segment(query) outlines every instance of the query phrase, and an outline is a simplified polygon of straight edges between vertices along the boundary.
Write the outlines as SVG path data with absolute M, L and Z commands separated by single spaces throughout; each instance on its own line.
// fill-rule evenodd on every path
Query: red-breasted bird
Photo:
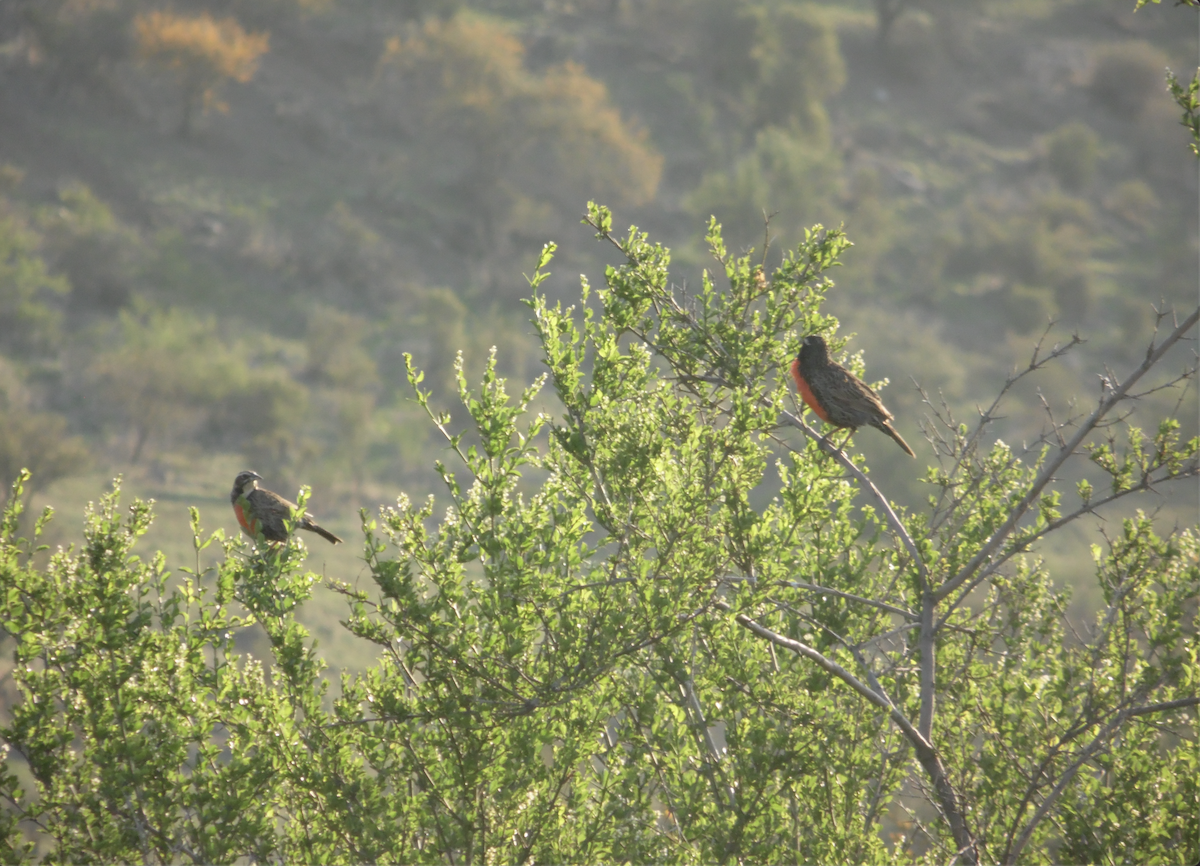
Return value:
M 239 473 L 235 479 L 231 493 L 231 500 L 234 512 L 243 531 L 252 539 L 262 538 L 270 542 L 287 542 L 288 536 L 285 521 L 291 518 L 298 506 L 273 492 L 257 487 L 261 477 L 255 472 L 246 470 Z M 314 532 L 334 544 L 341 542 L 340 538 L 317 524 L 309 513 L 304 513 L 295 524 L 296 528 Z
M 871 426 L 882 431 L 896 441 L 905 452 L 915 458 L 915 453 L 890 423 L 893 417 L 883 404 L 877 393 L 830 357 L 826 341 L 819 335 L 810 335 L 803 340 L 798 357 L 792 362 L 791 373 L 803 400 L 822 420 L 838 428 L 848 428 L 852 433 L 860 427 Z

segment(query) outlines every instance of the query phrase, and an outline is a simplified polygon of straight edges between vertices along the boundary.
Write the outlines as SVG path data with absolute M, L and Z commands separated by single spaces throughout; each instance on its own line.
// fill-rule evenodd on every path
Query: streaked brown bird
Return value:
M 239 473 L 235 479 L 231 493 L 231 500 L 234 512 L 243 531 L 252 539 L 262 538 L 270 542 L 286 542 L 288 538 L 286 523 L 295 512 L 298 506 L 271 491 L 257 487 L 261 477 L 255 472 L 247 470 Z M 314 532 L 335 545 L 343 540 L 317 524 L 307 511 L 295 524 L 295 528 Z
M 826 342 L 820 335 L 810 335 L 803 340 L 798 357 L 792 362 L 791 373 L 803 400 L 822 420 L 838 428 L 848 428 L 852 433 L 862 426 L 873 426 L 894 439 L 907 454 L 915 458 L 915 453 L 890 423 L 893 417 L 884 405 L 876 392 L 841 365 L 831 359 Z

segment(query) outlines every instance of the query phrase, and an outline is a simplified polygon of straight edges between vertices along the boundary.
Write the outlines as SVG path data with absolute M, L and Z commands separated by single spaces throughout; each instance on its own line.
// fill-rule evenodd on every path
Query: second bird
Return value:
M 890 423 L 893 417 L 883 404 L 877 393 L 848 370 L 830 358 L 826 341 L 819 335 L 811 335 L 804 338 L 798 357 L 792 362 L 791 373 L 804 402 L 824 421 L 838 428 L 847 428 L 853 431 L 864 426 L 872 426 L 894 439 L 907 454 L 915 458 L 915 453 Z
M 231 493 L 231 500 L 235 514 L 241 527 L 251 539 L 257 540 L 259 536 L 270 542 L 286 542 L 288 538 L 286 522 L 295 512 L 298 506 L 275 493 L 257 486 L 262 477 L 252 471 L 243 471 L 237 475 Z M 305 513 L 295 522 L 295 528 L 314 532 L 334 544 L 341 542 L 340 538 L 317 524 L 309 513 Z

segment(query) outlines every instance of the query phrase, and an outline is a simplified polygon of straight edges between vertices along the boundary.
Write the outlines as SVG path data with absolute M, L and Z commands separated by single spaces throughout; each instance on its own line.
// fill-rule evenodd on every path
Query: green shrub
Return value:
M 798 415 L 787 367 L 805 333 L 824 332 L 842 358 L 838 321 L 821 310 L 845 236 L 818 226 L 767 275 L 747 256 L 730 256 L 715 224 L 707 236 L 715 262 L 691 292 L 669 277 L 670 251 L 635 230 L 615 237 L 610 212 L 591 205 L 587 222 L 623 255 L 596 293 L 581 286 L 582 309 L 549 302 L 539 293 L 554 246 L 538 259 L 530 303 L 548 374 L 511 397 L 491 358 L 476 389 L 459 380 L 465 427 L 434 409 L 409 358 L 407 380 L 445 444 L 443 503 L 400 496 L 394 506 L 363 516 L 364 563 L 331 582 L 347 601 L 345 629 L 376 655 L 368 670 L 344 674 L 334 694 L 298 612 L 321 577 L 303 570 L 304 541 L 259 547 L 203 532 L 193 509 L 194 559 L 169 581 L 165 558 L 135 552 L 152 519 L 149 502 L 119 509 L 116 489 L 88 508 L 82 545 L 34 557 L 47 513 L 28 542 L 18 537 L 20 481 L 0 525 L 0 624 L 12 647 L 11 702 L 0 741 L 26 762 L 29 791 L 22 792 L 7 760 L 0 769 L 6 811 L 36 825 L 54 862 L 253 861 L 354 862 L 598 862 L 1047 862 L 1069 849 L 1072 862 L 1195 859 L 1193 803 L 1197 791 L 1195 610 L 1200 593 L 1200 543 L 1192 526 L 1159 531 L 1144 513 L 1113 521 L 1091 556 L 1100 609 L 1084 628 L 1041 557 L 1063 526 L 1200 473 L 1200 439 L 1181 441 L 1178 421 L 1166 416 L 1149 432 L 1116 429 L 1134 394 L 1163 385 L 1154 364 L 1195 327 L 1200 310 L 1158 336 L 1147 364 L 1112 379 L 1093 414 L 1061 421 L 1024 449 L 997 440 L 990 423 L 1022 408 L 995 403 L 973 427 L 942 415 L 922 450 L 929 502 L 907 510 L 890 503 L 844 435 L 841 448 Z M 921 830 L 884 840 L 888 810 L 922 810 Z M 267 657 L 252 660 L 236 648 L 234 633 L 259 625 Z M 17 826 L 0 813 L 0 832 L 18 860 Z M 548 382 L 557 408 L 539 412 L 533 401 Z M 1019 377 L 1040 377 L 1053 362 L 1044 355 Z

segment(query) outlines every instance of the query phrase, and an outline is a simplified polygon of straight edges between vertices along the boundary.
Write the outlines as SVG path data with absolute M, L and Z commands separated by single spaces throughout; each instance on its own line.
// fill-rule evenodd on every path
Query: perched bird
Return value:
M 231 493 L 231 500 L 234 512 L 243 531 L 252 539 L 262 538 L 270 542 L 287 542 L 288 535 L 285 521 L 291 518 L 297 509 L 296 505 L 273 492 L 257 487 L 261 477 L 255 472 L 247 470 L 239 473 L 235 479 Z M 314 532 L 335 545 L 343 540 L 339 537 L 318 525 L 307 512 L 295 523 L 296 528 Z
M 906 453 L 915 458 L 915 453 L 890 423 L 893 417 L 883 404 L 876 392 L 843 367 L 830 358 L 826 341 L 819 335 L 811 335 L 804 338 L 798 357 L 792 362 L 791 373 L 803 400 L 822 420 L 838 428 L 849 428 L 852 432 L 863 426 L 875 427 L 894 439 Z

